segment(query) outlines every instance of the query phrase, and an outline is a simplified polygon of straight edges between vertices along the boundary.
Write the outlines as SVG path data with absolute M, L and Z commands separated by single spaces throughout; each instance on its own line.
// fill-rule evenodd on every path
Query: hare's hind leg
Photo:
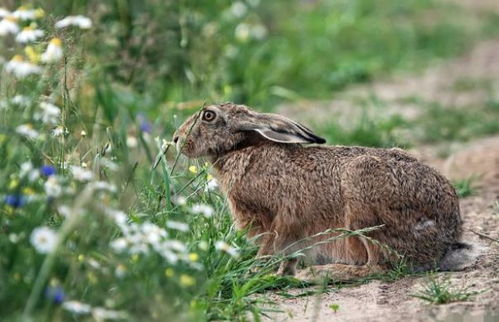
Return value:
M 360 266 L 356 265 L 336 264 L 327 264 L 325 265 L 317 265 L 309 267 L 299 271 L 295 275 L 295 277 L 301 280 L 312 282 L 320 281 L 326 279 L 330 279 L 334 281 L 348 281 L 369 276 L 373 274 L 382 273 L 386 271 L 386 269 L 380 265 L 364 265 Z

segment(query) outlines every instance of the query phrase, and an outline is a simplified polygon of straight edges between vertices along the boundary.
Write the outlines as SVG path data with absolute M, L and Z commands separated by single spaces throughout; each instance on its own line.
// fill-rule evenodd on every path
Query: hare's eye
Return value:
M 216 116 L 216 114 L 212 111 L 207 110 L 206 112 L 205 110 L 202 116 L 202 119 L 205 121 L 210 122 L 214 120 Z

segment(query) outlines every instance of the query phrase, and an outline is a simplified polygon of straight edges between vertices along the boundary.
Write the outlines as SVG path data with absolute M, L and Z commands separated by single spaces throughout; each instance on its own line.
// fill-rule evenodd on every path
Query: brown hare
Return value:
M 394 251 L 402 255 L 413 270 L 440 269 L 458 269 L 470 256 L 469 246 L 460 242 L 462 227 L 458 198 L 453 187 L 446 178 L 400 149 L 389 149 L 342 146 L 302 146 L 307 143 L 326 143 L 304 126 L 283 116 L 256 112 L 243 105 L 225 103 L 205 107 L 187 120 L 174 135 L 174 141 L 183 154 L 191 158 L 208 157 L 212 163 L 221 187 L 227 198 L 237 227 L 248 230 L 249 237 L 258 236 L 259 256 L 293 252 L 315 244 L 304 254 L 309 268 L 295 272 L 296 260 L 285 261 L 278 270 L 279 274 L 290 274 L 306 280 L 327 276 L 339 280 L 346 280 L 389 270 Z M 309 238 L 328 229 L 343 228 L 354 230 L 383 225 L 365 237 L 351 237 L 323 243 L 317 243 L 329 239 L 339 232 Z

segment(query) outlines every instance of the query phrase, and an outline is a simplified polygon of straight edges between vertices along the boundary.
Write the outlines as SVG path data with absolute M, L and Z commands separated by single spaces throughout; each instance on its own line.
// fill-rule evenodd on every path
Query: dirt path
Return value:
M 426 277 L 406 277 L 393 282 L 374 281 L 358 286 L 345 287 L 338 290 L 333 288 L 327 294 L 289 299 L 274 294 L 270 296 L 284 312 L 272 315 L 272 320 L 287 321 L 425 321 L 430 319 L 444 321 L 499 321 L 499 244 L 483 236 L 499 239 L 499 136 L 474 140 L 470 142 L 454 144 L 450 155 L 445 158 L 439 157 L 440 146 L 420 146 L 411 151 L 424 161 L 438 169 L 452 180 L 467 178 L 471 175 L 477 175 L 475 194 L 460 201 L 464 221 L 465 234 L 463 239 L 483 246 L 483 255 L 474 267 L 461 272 L 439 273 L 438 278 L 448 278 L 453 286 L 468 288 L 479 293 L 468 301 L 441 305 L 432 305 L 411 296 L 427 281 Z M 499 93 L 499 38 L 480 43 L 464 56 L 429 69 L 417 76 L 398 78 L 350 88 L 328 102 L 300 102 L 296 104 L 282 106 L 279 112 L 305 122 L 318 123 L 333 117 L 346 123 L 360 111 L 360 102 L 374 95 L 386 104 L 388 113 L 398 113 L 409 119 L 419 114 L 419 107 L 410 98 L 416 97 L 425 101 L 437 103 L 444 107 L 453 108 L 486 104 L 492 93 Z M 473 10 L 499 10 L 499 1 L 454 0 Z M 329 307 L 333 304 L 339 305 L 336 313 Z M 304 290 L 295 290 L 289 293 L 299 294 Z

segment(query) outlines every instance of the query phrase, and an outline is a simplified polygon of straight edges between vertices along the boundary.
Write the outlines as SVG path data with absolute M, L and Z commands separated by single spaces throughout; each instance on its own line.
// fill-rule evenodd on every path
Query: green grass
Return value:
M 453 185 L 459 198 L 463 198 L 474 195 L 476 193 L 476 189 L 474 186 L 474 184 L 477 178 L 476 176 L 471 176 L 471 177 L 459 180 L 453 182 Z
M 475 295 L 479 293 L 475 291 L 471 291 L 467 288 L 463 288 L 457 289 L 453 287 L 448 279 L 438 279 L 436 276 L 430 275 L 427 282 L 423 285 L 421 290 L 411 296 L 415 297 L 432 304 L 445 304 L 453 302 L 465 301 L 469 299 Z
M 283 257 L 264 261 L 255 259 L 256 249 L 233 225 L 225 199 L 217 189 L 210 190 L 211 168 L 202 161 L 187 161 L 170 150 L 154 169 L 153 164 L 163 145 L 186 116 L 206 102 L 231 99 L 269 110 L 279 101 L 301 97 L 323 97 L 350 84 L 369 80 L 387 73 L 416 69 L 430 61 L 457 54 L 482 35 L 481 28 L 464 28 L 461 19 L 467 12 L 435 1 L 326 1 L 318 3 L 278 1 L 245 1 L 247 10 L 243 17 L 228 16 L 231 1 L 202 2 L 182 1 L 47 1 L 24 2 L 42 6 L 47 14 L 36 23 L 46 34 L 28 50 L 9 36 L 0 39 L 0 56 L 9 61 L 14 54 L 20 54 L 40 65 L 37 56 L 45 51 L 49 40 L 56 36 L 62 39 L 66 59 L 43 67 L 42 74 L 18 79 L 8 72 L 5 63 L 0 68 L 0 247 L 0 295 L 1 319 L 11 321 L 30 318 L 58 321 L 90 318 L 88 311 L 80 316 L 67 310 L 62 302 L 79 301 L 90 305 L 94 317 L 102 313 L 102 307 L 130 320 L 149 318 L 153 320 L 221 320 L 242 321 L 251 316 L 257 321 L 269 308 L 264 292 L 269 289 L 282 291 L 305 284 L 295 280 L 271 275 Z M 413 143 L 400 140 L 397 130 L 408 126 L 402 118 L 378 118 L 366 115 L 348 129 L 335 125 L 324 131 L 339 142 L 378 146 Z M 92 30 L 55 29 L 53 22 L 69 14 L 86 14 L 94 20 Z M 263 38 L 244 38 L 242 23 L 266 28 Z M 61 109 L 52 121 L 42 118 L 41 102 L 51 102 Z M 50 228 L 44 239 L 33 240 L 39 227 Z M 403 277 L 405 270 L 399 266 L 390 278 Z M 54 246 L 47 242 L 54 236 L 58 238 Z M 496 109 L 496 102 L 491 99 L 490 110 Z M 19 94 L 27 101 L 19 105 Z M 19 21 L 22 28 L 31 22 Z M 54 250 L 48 254 L 42 245 Z M 428 14 L 435 18 L 428 24 Z

